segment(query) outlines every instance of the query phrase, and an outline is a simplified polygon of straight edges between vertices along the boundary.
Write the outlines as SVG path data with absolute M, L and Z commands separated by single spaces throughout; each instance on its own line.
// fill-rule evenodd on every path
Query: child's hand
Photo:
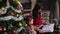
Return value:
M 31 30 L 31 32 L 32 34 L 36 34 L 36 31 L 35 30 Z
M 36 31 L 32 31 L 32 34 L 36 34 Z

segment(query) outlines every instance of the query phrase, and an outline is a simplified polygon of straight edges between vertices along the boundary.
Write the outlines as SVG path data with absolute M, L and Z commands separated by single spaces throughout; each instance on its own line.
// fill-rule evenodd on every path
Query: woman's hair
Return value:
M 37 2 L 32 11 L 32 14 L 34 19 L 37 18 L 38 18 L 38 10 L 41 9 L 40 3 Z

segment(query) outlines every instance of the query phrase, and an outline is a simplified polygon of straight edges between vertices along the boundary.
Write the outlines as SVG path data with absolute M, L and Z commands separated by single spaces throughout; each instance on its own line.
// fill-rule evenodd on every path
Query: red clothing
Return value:
M 34 24 L 32 25 L 36 26 L 38 25 L 38 26 L 42 25 L 42 16 L 39 17 L 41 18 L 35 19 L 34 20 Z M 30 14 L 30 17 L 33 18 L 32 14 Z
M 40 25 L 38 26 L 42 25 L 42 17 L 38 18 L 40 19 L 35 19 L 34 22 L 35 27 L 36 25 Z

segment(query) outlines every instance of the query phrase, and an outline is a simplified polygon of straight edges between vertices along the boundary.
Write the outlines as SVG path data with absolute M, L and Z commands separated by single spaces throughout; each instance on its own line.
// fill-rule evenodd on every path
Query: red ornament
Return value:
M 2 32 L 3 31 L 1 27 L 0 28 L 0 32 Z
M 14 16 L 14 13 L 11 13 L 10 16 Z
M 12 31 L 15 33 L 16 31 L 17 30 Z
M 12 34 L 16 34 L 16 30 L 15 29 L 12 33 Z

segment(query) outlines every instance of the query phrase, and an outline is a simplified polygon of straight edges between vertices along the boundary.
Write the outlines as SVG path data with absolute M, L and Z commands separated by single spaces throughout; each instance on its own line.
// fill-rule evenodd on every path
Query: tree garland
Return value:
M 1 16 L 0 21 L 4 20 L 3 21 L 12 19 L 12 20 L 16 21 L 20 21 L 24 19 L 23 18 L 21 15 L 19 18 L 11 16 L 5 16 L 7 17 L 2 17 Z
M 16 21 L 19 21 L 23 19 L 23 17 L 21 15 L 19 18 L 12 16 L 4 16 L 6 17 L 1 17 L 0 20 L 4 20 L 3 21 L 12 19 Z M 6 9 L 0 14 L 4 14 L 8 11 L 6 10 L 11 7 L 12 9 L 13 10 L 18 13 L 21 13 L 21 9 L 18 10 L 13 8 L 12 6 L 8 6 L 4 8 Z
M 8 11 L 6 10 L 11 7 L 12 9 L 13 10 L 18 13 L 21 13 L 21 9 L 18 10 L 13 8 L 12 6 L 7 6 L 3 12 L 1 13 L 4 14 Z
M 19 32 L 23 31 L 21 30 L 26 28 L 23 27 L 21 27 L 17 29 L 16 34 L 18 34 L 18 32 Z

